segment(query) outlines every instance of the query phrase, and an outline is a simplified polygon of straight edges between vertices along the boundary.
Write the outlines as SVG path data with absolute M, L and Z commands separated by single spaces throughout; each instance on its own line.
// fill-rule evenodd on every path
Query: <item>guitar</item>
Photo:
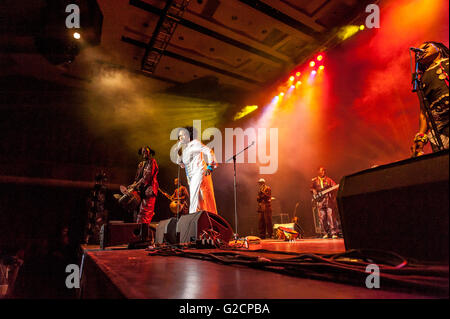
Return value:
M 174 198 L 159 188 L 158 189 L 164 196 L 168 198 L 171 202 L 169 205 L 169 207 L 171 211 L 173 214 L 177 214 L 177 212 L 183 214 L 187 214 L 188 212 L 188 204 L 186 200 L 183 204 L 180 204 L 180 201 Z
M 338 184 L 334 186 L 326 189 L 322 191 L 318 192 L 315 194 L 313 194 L 313 200 L 317 202 L 321 202 L 324 198 L 326 194 L 338 188 L 339 188 L 339 184 Z

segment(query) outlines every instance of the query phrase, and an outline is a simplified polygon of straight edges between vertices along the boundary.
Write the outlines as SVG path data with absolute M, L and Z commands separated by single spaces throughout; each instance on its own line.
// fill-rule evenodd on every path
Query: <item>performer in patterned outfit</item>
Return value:
M 428 41 L 422 44 L 420 47 L 422 51 L 419 56 L 419 65 L 421 73 L 420 79 L 425 97 L 429 104 L 429 108 L 432 118 L 428 120 L 426 111 L 421 106 L 419 117 L 419 131 L 415 136 L 411 149 L 414 156 L 419 156 L 424 154 L 423 148 L 426 143 L 430 141 L 433 152 L 439 151 L 438 143 L 431 130 L 430 120 L 434 122 L 444 148 L 449 149 L 449 49 L 441 43 Z

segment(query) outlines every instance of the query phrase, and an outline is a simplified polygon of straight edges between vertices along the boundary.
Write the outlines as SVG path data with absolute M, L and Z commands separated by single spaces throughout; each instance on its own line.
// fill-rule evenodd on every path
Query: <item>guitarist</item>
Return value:
M 334 239 L 338 238 L 337 233 L 337 225 L 333 210 L 334 207 L 336 207 L 335 202 L 335 198 L 332 193 L 334 192 L 330 192 L 321 197 L 321 196 L 316 200 L 313 201 L 313 205 L 317 205 L 319 215 L 319 219 L 321 227 L 323 234 L 324 234 L 322 238 L 326 239 L 330 237 L 330 236 Z M 312 179 L 311 187 L 310 188 L 311 192 L 315 197 L 328 188 L 335 186 L 336 184 L 332 179 L 326 176 L 326 169 L 321 166 L 318 170 L 318 176 Z
M 150 224 L 151 221 L 154 215 L 154 210 L 158 188 L 157 173 L 158 175 L 158 166 L 156 161 L 154 158 L 155 152 L 148 146 L 144 146 L 138 150 L 138 154 L 142 156 L 142 161 L 139 163 L 134 183 L 130 187 L 138 191 L 142 199 L 140 205 L 136 220 L 137 223 L 143 223 Z
M 176 188 L 173 193 L 171 197 L 173 201 L 178 201 L 180 205 L 182 208 L 180 212 L 179 213 L 183 215 L 188 214 L 189 212 L 189 193 L 186 187 L 181 184 L 181 182 L 179 185 L 179 181 L 177 177 L 174 180 L 174 184 Z
M 174 180 L 174 184 L 176 188 L 171 196 L 161 190 L 160 190 L 163 195 L 164 195 L 171 201 L 170 208 L 173 213 L 177 213 L 177 209 L 178 211 L 179 209 L 178 214 L 183 215 L 185 215 L 189 213 L 189 193 L 186 187 L 181 184 L 181 182 L 179 185 L 179 180 L 180 179 L 176 178 Z M 174 205 L 174 203 L 176 203 L 179 205 Z M 179 207 L 181 208 L 176 208 Z

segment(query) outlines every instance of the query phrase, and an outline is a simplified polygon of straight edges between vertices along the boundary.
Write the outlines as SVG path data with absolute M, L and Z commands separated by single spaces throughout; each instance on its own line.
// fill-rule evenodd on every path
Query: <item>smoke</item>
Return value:
M 156 151 L 159 162 L 163 165 L 170 165 L 169 150 L 176 141 L 170 141 L 170 133 L 174 128 L 192 125 L 192 120 L 201 119 L 203 127 L 214 127 L 219 125 L 229 105 L 224 103 L 167 94 L 149 86 L 148 79 L 130 73 L 120 69 L 104 67 L 98 70 L 87 90 L 83 108 L 90 130 L 97 135 L 116 140 L 117 147 L 121 147 L 130 152 L 136 152 L 141 145 L 148 145 Z

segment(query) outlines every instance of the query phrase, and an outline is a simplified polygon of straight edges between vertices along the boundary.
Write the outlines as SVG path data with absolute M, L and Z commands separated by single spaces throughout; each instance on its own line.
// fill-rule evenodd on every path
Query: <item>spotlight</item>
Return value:
M 314 75 L 318 72 L 315 70 L 314 70 L 310 73 L 313 75 Z
M 314 67 L 315 66 L 315 62 L 313 61 L 311 61 L 309 65 L 311 66 L 309 67 Z
M 296 72 L 296 76 L 299 77 L 301 74 L 301 72 Z
M 322 54 L 321 56 L 320 54 L 317 58 L 317 61 L 321 61 L 323 58 Z
M 292 84 L 290 88 L 293 89 L 296 87 L 293 85 Z
M 281 97 L 284 96 L 284 92 L 282 92 L 278 95 Z
M 78 40 L 78 39 L 82 38 L 81 37 L 80 33 L 76 32 L 74 32 L 73 35 L 74 38 Z
M 247 105 L 240 111 L 235 115 L 234 120 L 237 120 L 246 116 L 250 113 L 258 109 L 258 106 L 256 105 Z
M 362 32 L 365 28 L 365 26 L 364 25 L 360 25 L 359 28 Z
M 295 77 L 293 76 L 292 75 L 289 79 L 291 82 L 295 80 Z
M 296 85 L 298 86 L 302 84 L 302 82 L 301 81 L 297 81 Z
M 324 70 L 324 66 L 322 64 L 320 67 L 319 65 L 319 70 Z

